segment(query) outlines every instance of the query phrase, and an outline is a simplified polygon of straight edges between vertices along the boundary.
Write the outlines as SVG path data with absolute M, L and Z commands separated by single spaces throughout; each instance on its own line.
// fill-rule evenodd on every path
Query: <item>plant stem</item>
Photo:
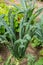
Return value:
M 20 61 L 16 59 L 15 60 L 15 65 L 20 65 Z

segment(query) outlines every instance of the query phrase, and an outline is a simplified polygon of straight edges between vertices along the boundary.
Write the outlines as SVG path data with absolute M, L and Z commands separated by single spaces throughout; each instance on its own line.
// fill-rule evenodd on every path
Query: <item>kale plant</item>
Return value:
M 22 0 L 21 1 L 21 6 L 23 7 L 20 7 L 14 4 L 13 6 L 16 8 L 17 8 L 17 13 L 15 10 L 16 14 L 13 13 L 13 15 L 11 11 L 8 13 L 10 13 L 8 17 L 9 21 L 9 23 L 8 25 L 5 19 L 4 20 L 5 15 L 0 15 L 0 27 L 3 26 L 5 30 L 6 31 L 2 34 L 0 34 L 0 43 L 5 43 L 8 48 L 14 57 L 18 59 L 18 60 L 24 57 L 25 56 L 25 52 L 28 46 L 28 45 L 31 41 L 33 37 L 37 37 L 40 41 L 42 44 L 43 40 L 43 36 L 42 27 L 41 26 L 43 25 L 40 25 L 40 22 L 38 23 L 35 22 L 36 17 L 43 11 L 43 8 L 38 9 L 35 13 L 34 11 L 35 7 L 35 5 L 31 3 L 33 1 L 30 1 L 29 6 L 27 2 L 28 1 Z M 15 24 L 14 26 L 15 22 L 15 16 L 19 14 L 23 14 L 23 17 L 21 18 L 18 28 L 19 26 L 19 32 L 17 33 L 15 29 Z M 42 24 L 43 24 L 43 23 L 42 22 Z M 1 31 L 0 30 L 0 32 L 1 32 Z

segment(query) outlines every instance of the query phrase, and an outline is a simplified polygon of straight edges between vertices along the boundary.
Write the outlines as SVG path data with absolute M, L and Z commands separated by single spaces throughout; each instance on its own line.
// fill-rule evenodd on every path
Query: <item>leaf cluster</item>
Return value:
M 9 13 L 8 13 L 8 20 L 9 20 L 9 24 L 7 24 L 6 20 L 4 19 L 5 15 L 2 15 L 0 16 L 0 28 L 1 26 L 4 26 L 5 32 L 3 34 L 0 34 L 0 41 L 1 43 L 5 43 L 10 51 L 14 57 L 15 56 L 17 59 L 20 59 L 23 58 L 27 47 L 28 47 L 28 44 L 31 42 L 31 40 L 33 37 L 37 37 L 41 41 L 41 43 L 43 42 L 43 32 L 42 32 L 42 27 L 41 27 L 43 23 L 41 25 L 40 22 L 38 23 L 35 22 L 36 17 L 43 11 L 43 8 L 38 9 L 35 13 L 34 10 L 35 9 L 35 5 L 33 4 L 31 5 L 31 3 L 32 1 L 29 2 L 29 5 L 27 4 L 27 1 L 24 0 L 21 0 L 21 5 L 22 5 L 22 7 L 20 7 L 14 4 L 13 6 L 17 9 L 17 12 L 15 11 L 16 13 L 12 13 L 12 10 L 9 11 Z M 19 27 L 19 32 L 17 33 L 15 28 L 15 22 L 17 22 L 15 21 L 15 16 L 19 14 L 23 14 L 23 17 L 20 19 L 20 22 L 18 27 Z M 31 6 L 30 5 L 31 5 Z M 19 21 L 18 21 L 19 22 Z M 36 39 L 36 38 L 35 39 Z

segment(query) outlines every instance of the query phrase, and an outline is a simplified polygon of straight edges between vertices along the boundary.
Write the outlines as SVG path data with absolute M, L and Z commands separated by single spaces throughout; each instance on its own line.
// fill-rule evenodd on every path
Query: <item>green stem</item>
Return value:
M 10 55 L 6 62 L 5 61 L 4 65 L 9 65 L 11 61 L 12 55 Z
M 15 60 L 15 65 L 20 65 L 20 61 L 16 59 Z

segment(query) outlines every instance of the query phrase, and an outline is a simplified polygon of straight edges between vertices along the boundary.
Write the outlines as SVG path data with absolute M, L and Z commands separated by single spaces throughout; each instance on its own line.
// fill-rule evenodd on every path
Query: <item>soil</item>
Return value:
M 4 62 L 10 54 L 9 50 L 5 47 L 7 46 L 2 46 L 0 49 L 0 56 L 1 56 L 3 60 L 0 64 L 1 65 L 3 65 Z M 33 56 L 37 56 L 37 60 L 39 56 L 39 47 L 38 49 L 34 48 L 31 47 L 33 46 L 29 45 L 26 51 L 26 55 L 27 54 L 29 53 L 35 55 Z M 39 2 L 37 1 L 38 8 L 39 7 L 43 7 L 43 2 Z M 21 65 L 26 65 L 27 61 L 26 59 L 23 59 L 21 63 Z
M 1 45 L 3 46 L 0 48 L 0 55 L 2 59 L 2 63 L 1 61 L 0 65 L 3 65 L 3 62 L 6 60 L 10 53 L 6 46 L 5 45 Z
M 3 60 L 0 64 L 0 65 L 4 65 L 4 63 L 9 56 L 10 56 L 10 52 L 9 51 L 6 47 L 7 46 L 2 46 L 2 48 L 0 50 L 0 56 L 1 56 Z M 36 61 L 39 57 L 39 52 L 41 48 L 37 48 L 37 49 L 32 47 L 30 44 L 29 45 L 26 51 L 26 54 L 29 54 L 27 53 L 31 54 L 36 57 Z M 21 61 L 20 65 L 27 65 L 27 59 L 25 58 Z M 12 61 L 13 63 L 14 59 L 13 57 L 11 61 Z

